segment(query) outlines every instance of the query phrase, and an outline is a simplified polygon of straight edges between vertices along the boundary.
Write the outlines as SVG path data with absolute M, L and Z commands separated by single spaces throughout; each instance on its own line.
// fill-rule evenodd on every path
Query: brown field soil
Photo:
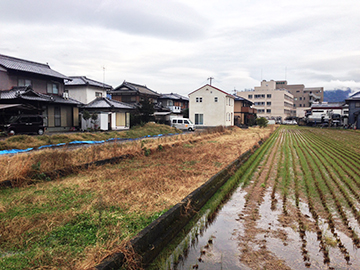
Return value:
M 0 159 L 3 179 L 18 178 L 20 188 L 0 190 L 0 196 L 0 268 L 9 269 L 87 269 L 95 265 L 108 255 L 121 249 L 123 244 L 160 215 L 178 202 L 243 153 L 250 149 L 261 140 L 267 139 L 276 127 L 241 129 L 234 127 L 228 129 L 162 138 L 155 140 L 144 140 L 122 145 L 114 144 L 86 148 L 73 151 L 61 150 L 46 150 L 27 155 L 18 155 Z M 79 164 L 131 153 L 132 157 L 115 164 L 89 168 L 66 177 L 45 182 L 41 177 L 42 172 L 66 167 L 73 164 Z M 25 184 L 34 171 L 38 173 L 38 183 L 29 186 Z
M 211 254 L 205 257 L 203 247 L 194 245 L 185 248 L 186 256 L 182 255 L 183 265 L 177 269 L 188 269 L 194 266 L 200 269 L 207 269 L 224 264 L 221 258 L 227 254 L 229 259 L 236 258 L 232 263 L 233 269 L 239 269 L 239 264 L 250 269 L 360 269 L 359 241 L 360 229 L 360 135 L 359 131 L 281 126 L 261 148 L 264 152 L 259 152 L 259 161 L 254 160 L 248 170 L 239 176 L 239 183 L 243 184 L 235 191 L 225 209 L 225 214 L 220 210 L 214 222 L 205 226 L 209 232 L 200 232 L 205 235 L 203 240 L 196 238 L 196 243 L 206 243 L 209 238 L 213 239 L 211 245 Z M 230 228 L 229 236 L 216 237 L 220 231 L 225 231 Z M 177 265 L 176 263 L 167 261 L 168 265 Z M 227 207 L 233 210 L 226 213 Z

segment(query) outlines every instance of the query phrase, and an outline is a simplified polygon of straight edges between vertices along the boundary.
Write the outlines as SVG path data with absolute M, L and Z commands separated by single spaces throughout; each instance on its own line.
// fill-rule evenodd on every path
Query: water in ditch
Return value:
M 157 263 L 157 268 L 164 269 L 265 269 L 360 269 L 360 254 L 352 244 L 351 239 L 343 233 L 339 232 L 340 237 L 347 249 L 351 259 L 349 264 L 336 246 L 328 246 L 331 262 L 325 263 L 317 238 L 316 232 L 310 230 L 306 231 L 306 250 L 309 259 L 305 262 L 302 250 L 302 243 L 295 223 L 287 226 L 278 221 L 282 214 L 280 203 L 276 209 L 271 209 L 271 199 L 270 190 L 266 191 L 262 201 L 257 210 L 258 218 L 253 218 L 249 212 L 244 211 L 246 191 L 239 187 L 217 213 L 214 219 L 208 221 L 207 214 L 203 215 L 175 248 L 169 256 L 162 260 L 161 264 Z M 311 219 L 306 204 L 301 204 L 301 212 Z M 322 222 L 321 228 L 326 236 L 331 234 L 324 221 L 320 220 Z M 249 220 L 255 220 L 255 225 L 251 228 Z M 282 201 L 279 196 L 278 202 Z

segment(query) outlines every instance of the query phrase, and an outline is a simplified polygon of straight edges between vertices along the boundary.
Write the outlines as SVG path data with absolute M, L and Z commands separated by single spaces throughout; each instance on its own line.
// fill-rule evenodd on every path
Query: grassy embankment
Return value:
M 106 140 L 112 138 L 139 138 L 148 135 L 153 135 L 175 133 L 181 133 L 181 131 L 177 129 L 170 127 L 166 125 L 160 125 L 149 123 L 143 126 L 136 126 L 128 130 L 120 131 L 92 132 L 94 133 L 82 132 L 58 134 L 49 134 L 33 136 L 27 135 L 17 135 L 8 137 L 0 141 L 0 150 L 18 149 L 22 149 L 39 147 L 45 145 L 57 144 L 62 143 L 68 143 L 74 141 L 97 141 Z
M 78 172 L 66 177 L 47 182 L 40 181 L 34 185 L 26 186 L 26 181 L 19 181 L 23 187 L 0 191 L 0 229 L 1 233 L 0 250 L 0 269 L 30 269 L 39 268 L 86 269 L 98 263 L 107 255 L 120 250 L 124 243 L 168 209 L 174 205 L 237 157 L 249 149 L 261 139 L 265 139 L 272 132 L 272 128 L 263 129 L 253 128 L 246 130 L 233 128 L 215 130 L 211 132 L 194 133 L 150 140 L 146 139 L 124 144 L 107 144 L 69 151 L 65 149 L 55 150 L 44 150 L 32 153 L 0 158 L 0 169 L 10 178 L 18 177 L 19 180 L 26 180 L 35 163 L 39 172 L 57 169 L 72 164 L 77 164 L 129 153 L 134 156 L 115 165 L 107 165 Z

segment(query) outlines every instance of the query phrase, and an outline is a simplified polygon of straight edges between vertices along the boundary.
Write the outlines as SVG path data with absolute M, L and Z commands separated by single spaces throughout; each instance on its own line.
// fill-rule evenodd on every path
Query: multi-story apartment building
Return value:
M 270 81 L 263 80 L 260 87 L 255 87 L 254 90 L 248 91 L 237 92 L 237 96 L 245 98 L 253 102 L 253 107 L 257 109 L 257 116 L 276 120 L 281 121 L 288 117 L 294 117 L 296 113 L 294 109 L 294 97 L 288 89 L 282 87 L 278 88 L 277 82 L 272 80 Z
M 324 97 L 324 91 L 323 87 L 317 87 L 305 88 L 304 84 L 299 84 L 289 85 L 286 80 L 282 81 L 276 81 L 276 89 L 285 89 L 289 91 L 294 97 L 294 101 L 293 102 L 294 108 L 298 108 L 311 107 L 311 105 L 315 102 L 322 102 Z

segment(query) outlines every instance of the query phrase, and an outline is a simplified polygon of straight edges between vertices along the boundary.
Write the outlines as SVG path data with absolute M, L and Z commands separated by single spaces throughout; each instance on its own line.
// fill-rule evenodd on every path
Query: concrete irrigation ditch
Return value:
M 252 150 L 249 150 L 235 160 L 224 169 L 212 177 L 205 183 L 191 193 L 179 203 L 174 206 L 168 211 L 144 229 L 129 242 L 134 251 L 141 259 L 140 264 L 144 266 L 148 265 L 161 251 L 186 225 L 226 181 L 239 169 L 242 164 L 248 160 L 251 155 L 264 141 L 260 141 L 258 145 L 254 146 Z M 117 253 L 110 256 L 94 268 L 97 270 L 105 270 L 120 269 L 123 265 L 125 261 L 125 255 L 122 253 Z

